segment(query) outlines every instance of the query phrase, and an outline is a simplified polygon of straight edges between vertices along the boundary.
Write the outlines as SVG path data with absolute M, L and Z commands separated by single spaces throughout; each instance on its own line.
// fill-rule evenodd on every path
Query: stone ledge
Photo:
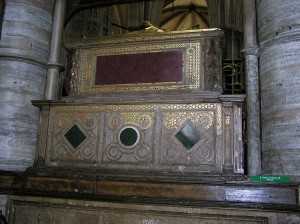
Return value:
M 78 178 L 34 175 L 23 173 L 0 172 L 0 194 L 21 195 L 72 198 L 112 201 L 134 202 L 168 204 L 175 205 L 179 203 L 188 204 L 208 204 L 212 205 L 215 203 L 226 206 L 228 205 L 245 206 L 273 207 L 283 209 L 289 208 L 299 210 L 297 199 L 298 188 L 298 184 L 260 183 L 255 183 L 246 181 L 242 181 L 229 183 L 198 183 L 147 181 L 115 180 L 85 178 L 77 177 Z
M 156 224 L 160 223 L 169 224 L 189 223 L 198 224 L 211 223 L 234 224 L 262 224 L 293 223 L 299 223 L 300 218 L 299 209 L 292 210 L 286 206 L 280 206 L 286 208 L 276 209 L 276 210 L 256 205 L 252 207 L 243 207 L 238 204 L 222 203 L 184 203 L 178 202 L 171 206 L 167 203 L 154 204 L 150 202 L 137 203 L 133 201 L 121 203 L 110 201 L 88 200 L 69 199 L 49 197 L 8 196 L 9 206 L 7 216 L 9 223 L 64 223 L 81 224 L 85 223 L 136 224 L 140 223 L 149 224 Z

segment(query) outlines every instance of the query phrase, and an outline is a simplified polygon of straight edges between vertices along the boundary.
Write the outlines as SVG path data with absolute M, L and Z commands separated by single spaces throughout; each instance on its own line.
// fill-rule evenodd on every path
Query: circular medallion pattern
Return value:
M 138 129 L 132 126 L 124 126 L 120 131 L 118 137 L 119 142 L 123 147 L 128 148 L 132 148 L 138 144 L 140 140 L 140 134 Z

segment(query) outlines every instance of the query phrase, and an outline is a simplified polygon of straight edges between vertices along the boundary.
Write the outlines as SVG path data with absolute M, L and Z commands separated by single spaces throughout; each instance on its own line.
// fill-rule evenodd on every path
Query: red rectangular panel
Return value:
M 182 68 L 183 64 L 182 55 L 182 51 L 170 51 L 166 52 L 141 53 L 133 54 L 117 55 L 99 56 L 97 57 L 95 81 L 95 85 L 124 84 L 148 83 L 169 82 L 182 82 Z

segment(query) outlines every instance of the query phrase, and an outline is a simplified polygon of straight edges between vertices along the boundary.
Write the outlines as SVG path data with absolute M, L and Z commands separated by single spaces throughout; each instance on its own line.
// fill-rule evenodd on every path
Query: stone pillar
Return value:
M 262 173 L 265 175 L 291 175 L 294 180 L 299 180 L 300 170 L 300 12 L 300 0 L 257 0 L 258 35 L 260 50 L 260 66 L 261 98 L 261 105 L 262 111 L 261 115 L 262 127 Z
M 53 6 L 53 0 L 42 1 L 38 0 L 6 0 L 1 37 L 0 48 L 0 141 L 1 148 L 0 161 L 0 170 L 8 170 L 21 171 L 32 165 L 35 153 L 38 118 L 38 109 L 31 105 L 31 100 L 44 98 L 43 97 L 47 71 L 49 54 L 49 47 L 51 35 Z
M 56 0 L 55 4 L 54 17 L 53 22 L 52 33 L 50 49 L 50 55 L 48 64 L 49 66 L 46 85 L 45 94 L 45 99 L 48 100 L 53 100 L 57 99 L 58 93 L 58 88 L 59 74 L 63 67 L 60 63 L 61 48 L 64 18 L 65 13 L 66 1 L 67 0 Z
M 261 152 L 260 129 L 260 109 L 259 86 L 258 64 L 257 49 L 257 43 L 256 36 L 257 38 L 256 27 L 256 17 L 255 0 L 243 0 L 244 24 L 244 39 L 245 49 L 244 48 L 245 59 L 246 90 L 247 121 L 247 154 L 248 162 L 247 160 L 248 167 L 247 174 L 251 176 L 252 175 L 261 175 Z

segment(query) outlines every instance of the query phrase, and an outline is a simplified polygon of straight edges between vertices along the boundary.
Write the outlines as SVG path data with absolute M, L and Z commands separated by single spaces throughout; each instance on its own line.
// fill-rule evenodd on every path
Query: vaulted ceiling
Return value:
M 161 17 L 160 28 L 167 30 L 179 30 L 198 29 L 209 28 L 209 21 L 208 14 L 207 5 L 205 0 L 177 0 L 168 4 L 163 8 Z
M 122 4 L 136 2 L 140 2 L 144 0 L 67 0 L 66 12 L 66 16 L 65 20 L 66 22 L 78 11 L 83 9 L 87 9 L 95 7 L 108 6 L 106 5 Z
M 209 20 L 206 2 L 206 0 L 164 0 L 164 5 L 161 16 L 160 23 L 160 28 L 166 30 L 183 30 L 205 28 L 209 28 Z M 68 0 L 67 2 L 66 19 L 65 17 L 66 24 L 74 14 L 80 10 L 110 5 L 131 3 L 136 2 L 141 2 L 141 0 L 84 0 Z M 144 2 L 150 1 L 149 0 L 145 0 Z

